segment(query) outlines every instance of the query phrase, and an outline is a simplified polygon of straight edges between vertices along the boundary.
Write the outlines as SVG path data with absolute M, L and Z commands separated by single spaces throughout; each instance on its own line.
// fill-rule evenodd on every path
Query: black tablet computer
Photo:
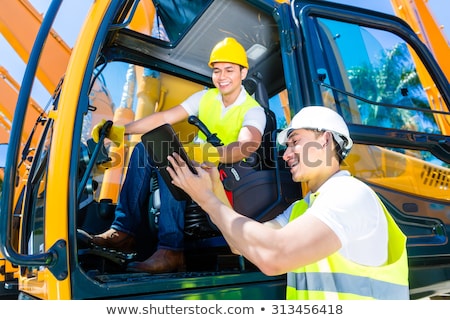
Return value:
M 142 135 L 141 140 L 150 157 L 173 195 L 178 200 L 187 200 L 191 198 L 181 189 L 171 183 L 172 180 L 166 168 L 171 165 L 167 158 L 167 157 L 175 152 L 178 153 L 187 164 L 192 172 L 196 174 L 197 172 L 193 166 L 171 125 L 167 124 L 164 124 Z

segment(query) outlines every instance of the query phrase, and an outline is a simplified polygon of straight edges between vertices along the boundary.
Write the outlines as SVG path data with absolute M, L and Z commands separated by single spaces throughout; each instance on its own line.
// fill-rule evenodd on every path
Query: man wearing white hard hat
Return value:
M 347 125 L 339 113 L 322 106 L 303 107 L 293 118 L 289 127 L 280 132 L 277 141 L 286 148 L 283 158 L 289 167 L 294 181 L 304 183 L 309 191 L 304 198 L 296 202 L 274 219 L 263 224 L 248 218 L 234 211 L 228 203 L 216 169 L 205 166 L 195 176 L 185 167 L 177 153 L 170 159 L 175 169 L 168 169 L 174 184 L 184 189 L 208 214 L 221 231 L 233 251 L 243 255 L 268 275 L 287 274 L 286 299 L 409 299 L 406 239 L 374 191 L 363 182 L 351 176 L 349 172 L 340 169 L 340 163 L 348 154 L 353 144 Z

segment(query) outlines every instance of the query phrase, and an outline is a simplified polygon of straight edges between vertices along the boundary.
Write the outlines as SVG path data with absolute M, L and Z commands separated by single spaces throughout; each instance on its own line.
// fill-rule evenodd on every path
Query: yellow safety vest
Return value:
M 406 245 L 406 238 L 380 200 L 384 212 L 388 223 L 388 260 L 385 265 L 377 267 L 366 266 L 358 264 L 347 259 L 337 252 L 317 262 L 292 271 L 287 274 L 287 288 L 286 299 L 314 300 L 337 299 L 347 300 L 366 299 L 403 300 L 409 299 L 408 268 Z M 295 204 L 291 214 L 290 221 L 302 215 L 308 208 L 307 202 L 303 198 Z
M 212 88 L 205 93 L 201 99 L 199 106 L 199 118 L 207 127 L 212 133 L 216 133 L 218 138 L 220 139 L 225 146 L 237 140 L 246 112 L 250 109 L 259 105 L 248 93 L 246 99 L 241 105 L 234 107 L 226 112 L 224 116 L 222 116 L 222 104 L 218 97 L 219 97 L 219 90 L 216 88 Z M 199 132 L 198 136 L 206 142 L 206 137 L 203 133 Z

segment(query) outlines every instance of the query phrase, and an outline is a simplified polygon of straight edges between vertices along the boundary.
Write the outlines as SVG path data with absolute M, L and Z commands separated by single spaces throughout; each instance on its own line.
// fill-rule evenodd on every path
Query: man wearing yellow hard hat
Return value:
M 191 115 L 197 115 L 210 131 L 216 133 L 224 145 L 220 147 L 214 147 L 206 142 L 206 137 L 200 132 L 194 141 L 202 147 L 202 152 L 189 152 L 189 156 L 194 157 L 197 162 L 234 163 L 247 157 L 257 150 L 260 145 L 266 122 L 266 117 L 263 108 L 247 93 L 242 84 L 247 75 L 249 67 L 246 52 L 243 46 L 233 38 L 227 37 L 215 45 L 210 55 L 209 65 L 212 69 L 212 81 L 215 87 L 195 93 L 179 105 L 167 110 L 155 113 L 139 120 L 129 123 L 124 126 L 113 126 L 108 137 L 118 144 L 122 143 L 124 134 L 140 134 L 145 133 L 166 123 L 173 124 L 186 119 Z M 127 252 L 132 250 L 135 244 L 136 231 L 141 221 L 141 215 L 146 213 L 146 207 L 150 194 L 150 180 L 153 168 L 141 142 L 134 148 L 115 212 L 115 218 L 109 230 L 101 234 L 90 236 L 90 241 L 95 244 Z M 176 271 L 184 269 L 183 236 L 185 201 L 177 201 L 159 175 L 161 202 L 158 237 L 158 247 L 155 253 L 144 262 L 133 262 L 128 265 L 129 270 L 159 273 Z M 94 128 L 92 135 L 96 140 L 101 124 Z

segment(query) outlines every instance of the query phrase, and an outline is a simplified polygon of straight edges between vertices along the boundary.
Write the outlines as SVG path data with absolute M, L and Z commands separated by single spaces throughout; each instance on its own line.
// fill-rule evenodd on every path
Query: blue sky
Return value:
M 55 30 L 69 47 L 73 47 L 80 29 L 84 21 L 84 18 L 90 7 L 92 0 L 65 0 L 62 4 L 57 18 L 54 24 Z M 21 82 L 25 69 L 25 64 L 16 54 L 4 37 L 0 33 L 0 65 L 6 69 L 17 82 Z M 353 5 L 392 14 L 394 13 L 390 0 L 334 0 L 334 2 Z M 450 4 L 449 0 L 428 0 L 428 4 L 439 23 L 445 26 L 447 21 L 450 21 Z M 45 91 L 37 82 L 36 87 L 32 93 L 34 99 L 42 106 L 44 106 L 50 94 Z M 36 9 L 40 13 L 44 14 L 50 4 L 51 0 L 28 0 Z M 450 25 L 443 29 L 447 34 L 447 38 L 450 39 Z

